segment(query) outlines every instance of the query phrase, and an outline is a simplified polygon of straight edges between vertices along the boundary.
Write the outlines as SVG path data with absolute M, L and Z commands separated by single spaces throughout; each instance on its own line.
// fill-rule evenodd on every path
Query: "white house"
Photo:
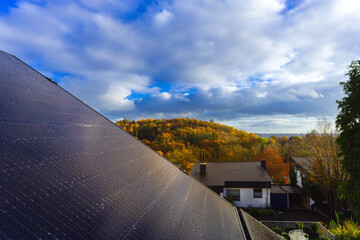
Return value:
M 270 207 L 270 198 L 271 180 L 270 176 L 266 173 L 265 168 L 266 168 L 265 161 L 260 162 L 242 162 L 200 163 L 195 163 L 191 175 L 200 181 L 214 191 L 224 197 L 232 195 L 234 199 L 234 204 L 238 207 Z

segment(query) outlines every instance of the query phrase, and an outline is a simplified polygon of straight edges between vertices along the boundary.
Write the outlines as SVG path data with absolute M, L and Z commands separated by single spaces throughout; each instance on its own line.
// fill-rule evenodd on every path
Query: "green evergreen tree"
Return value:
M 339 83 L 343 86 L 345 96 L 342 100 L 337 101 L 340 111 L 336 120 L 336 124 L 340 133 L 337 142 L 339 144 L 341 151 L 343 169 L 348 173 L 348 180 L 341 185 L 341 191 L 351 205 L 354 212 L 357 217 L 360 217 L 360 61 L 353 61 L 349 67 L 349 72 L 345 75 L 349 76 L 348 81 Z

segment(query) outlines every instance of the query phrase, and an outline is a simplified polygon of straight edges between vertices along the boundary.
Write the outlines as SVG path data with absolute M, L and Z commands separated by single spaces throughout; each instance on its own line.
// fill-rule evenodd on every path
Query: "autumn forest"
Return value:
M 289 168 L 288 163 L 291 156 L 302 156 L 301 147 L 299 146 L 302 139 L 298 136 L 289 138 L 273 136 L 269 138 L 261 137 L 253 133 L 249 133 L 245 131 L 236 129 L 233 127 L 216 123 L 211 120 L 208 122 L 195 119 L 176 118 L 176 119 L 144 119 L 136 121 L 124 120 L 116 122 L 119 127 L 131 134 L 172 162 L 180 166 L 187 171 L 190 172 L 194 162 L 223 162 L 246 161 L 255 161 L 266 160 L 267 164 L 267 171 L 272 178 L 274 182 L 283 183 L 287 182 L 289 173 Z

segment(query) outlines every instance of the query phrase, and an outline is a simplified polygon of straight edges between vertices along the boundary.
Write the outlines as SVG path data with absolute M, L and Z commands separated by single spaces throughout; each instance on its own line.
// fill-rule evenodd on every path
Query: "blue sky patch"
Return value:
M 360 58 L 360 49 L 356 47 L 360 38 L 360 28 L 354 28 L 354 23 L 359 22 L 360 1 L 306 1 L 306 8 L 303 0 L 269 1 L 252 1 L 242 4 L 237 1 L 232 1 L 134 0 L 98 0 L 94 1 L 76 0 L 1 0 L 0 11 L 0 49 L 14 55 L 55 81 L 101 113 L 111 113 L 113 119 L 125 118 L 129 119 L 148 118 L 171 118 L 184 116 L 192 118 L 220 120 L 226 122 L 234 122 L 248 131 L 306 132 L 318 117 L 335 118 L 337 109 L 336 100 L 341 99 L 342 90 L 338 82 L 346 80 L 344 73 L 351 61 Z M 339 13 L 339 4 L 344 12 Z
M 290 11 L 296 8 L 300 3 L 304 1 L 305 0 L 286 0 L 285 4 L 285 8 L 281 13 L 281 14 L 285 14 Z

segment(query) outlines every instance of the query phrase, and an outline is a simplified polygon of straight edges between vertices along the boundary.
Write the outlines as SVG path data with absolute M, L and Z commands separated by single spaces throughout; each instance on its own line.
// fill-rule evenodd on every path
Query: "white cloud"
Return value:
M 341 98 L 341 87 L 337 84 L 345 79 L 346 66 L 360 55 L 360 28 L 360 2 L 348 0 L 323 0 L 302 1 L 296 8 L 284 13 L 285 0 L 224 0 L 189 0 L 161 1 L 156 4 L 146 6 L 143 14 L 136 11 L 140 1 L 121 1 L 107 0 L 105 4 L 98 0 L 89 2 L 80 0 L 48 1 L 41 5 L 23 0 L 17 7 L 0 16 L 0 49 L 15 55 L 39 70 L 53 75 L 62 86 L 98 110 L 115 118 L 131 116 L 135 118 L 159 116 L 168 117 L 180 115 L 202 117 L 242 119 L 245 114 L 267 115 L 292 114 L 300 113 L 303 117 L 333 116 L 337 113 L 335 100 Z M 67 73 L 66 77 L 56 77 L 58 72 Z M 139 94 L 137 101 L 129 97 L 135 93 Z
M 265 98 L 268 94 L 266 91 L 264 92 L 255 92 L 256 97 L 261 98 Z
M 127 89 L 125 89 L 120 86 L 113 86 L 108 89 L 108 90 L 104 95 L 100 96 L 103 106 L 103 108 L 107 109 L 111 111 L 129 111 L 134 110 L 135 106 L 133 101 L 127 99 L 125 98 L 131 94 L 131 93 L 132 92 Z
M 300 97 L 308 97 L 315 98 L 324 97 L 323 94 L 321 94 L 317 93 L 314 89 L 303 88 L 301 89 L 292 89 L 288 90 L 288 94 L 293 95 Z
M 161 12 L 157 13 L 154 17 L 154 24 L 157 26 L 163 26 L 165 25 L 174 17 L 172 13 L 165 9 L 164 8 Z
M 169 100 L 171 98 L 171 94 L 166 92 L 162 92 L 162 93 L 156 95 L 156 97 L 158 97 L 163 100 Z
M 300 134 L 305 134 L 311 132 L 311 130 L 315 128 L 319 118 L 293 115 L 278 115 L 270 116 L 265 115 L 254 117 L 246 116 L 241 119 L 233 121 L 225 121 L 221 123 L 232 125 L 237 128 L 242 129 L 249 129 L 249 131 L 257 133 L 270 133 L 287 134 L 291 133 Z M 333 122 L 335 119 L 328 119 Z M 265 128 L 267 131 L 263 132 Z

